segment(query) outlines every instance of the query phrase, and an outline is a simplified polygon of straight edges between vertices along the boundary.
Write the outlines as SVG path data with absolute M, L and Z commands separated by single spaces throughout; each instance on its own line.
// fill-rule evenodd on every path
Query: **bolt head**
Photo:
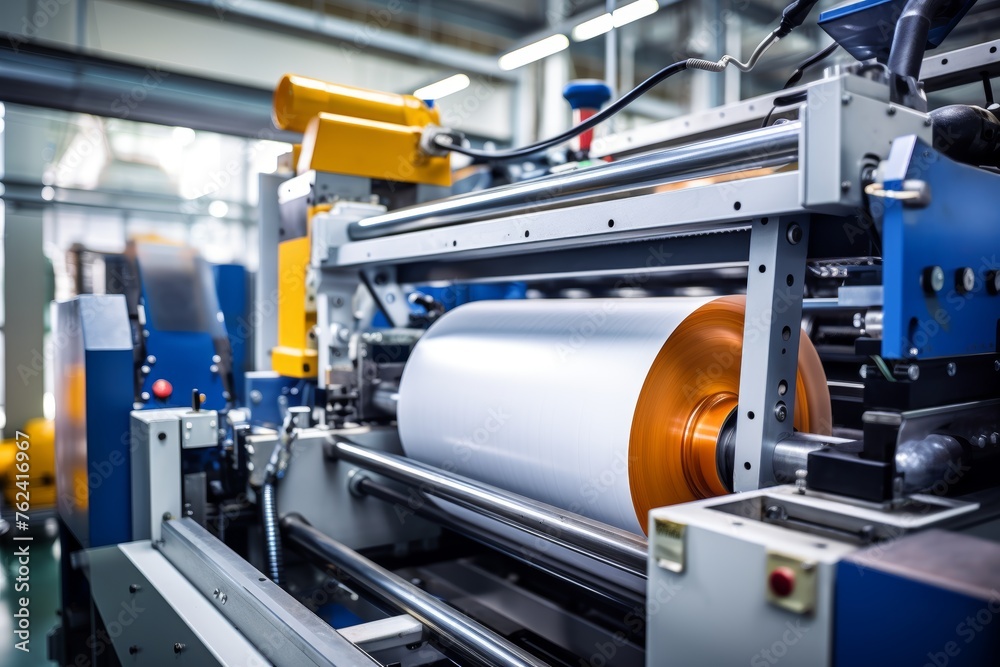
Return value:
M 864 364 L 859 368 L 859 376 L 863 379 L 867 379 L 869 371 L 868 365 Z
M 891 105 L 887 108 L 887 115 L 891 116 L 895 115 L 897 111 L 895 107 Z
M 919 353 L 919 352 L 918 348 L 914 347 L 910 347 L 908 351 L 909 356 L 913 357 L 917 357 Z
M 919 377 L 920 373 L 919 368 L 916 364 L 910 364 L 907 369 L 907 375 L 908 379 L 912 381 L 916 381 Z
M 787 239 L 790 244 L 795 245 L 801 241 L 803 237 L 803 232 L 801 227 L 797 224 L 793 223 L 788 228 L 786 234 Z
M 957 370 L 957 365 L 953 362 L 949 362 L 946 367 L 946 371 L 949 377 L 955 377 Z
M 986 274 L 986 286 L 989 294 L 995 296 L 1000 294 L 1000 271 L 992 270 Z
M 943 269 L 939 266 L 934 266 L 926 267 L 923 271 L 921 279 L 922 285 L 924 290 L 929 293 L 935 293 L 939 292 L 944 288 L 945 276 Z
M 851 94 L 848 93 L 844 93 L 841 98 L 842 104 L 845 105 L 849 104 L 851 102 L 852 98 Z
M 142 392 L 140 396 L 141 400 L 145 402 L 150 400 L 150 396 L 149 392 Z
M 217 364 L 212 364 L 209 369 L 211 373 L 215 374 L 219 372 L 219 368 Z
M 966 294 L 972 292 L 975 286 L 975 271 L 970 267 L 964 267 L 956 270 L 955 281 L 956 290 L 961 294 Z
M 151 369 L 149 365 L 143 365 L 141 368 L 141 373 L 145 375 L 149 374 L 151 371 Z
M 787 417 L 787 408 L 784 402 L 779 402 L 775 407 L 774 412 L 776 419 L 780 422 L 784 422 Z

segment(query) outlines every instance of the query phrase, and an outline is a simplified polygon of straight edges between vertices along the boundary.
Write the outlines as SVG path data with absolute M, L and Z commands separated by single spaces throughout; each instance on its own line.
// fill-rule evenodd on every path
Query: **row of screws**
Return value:
M 941 266 L 934 265 L 924 268 L 921 275 L 921 285 L 926 293 L 933 294 L 940 292 L 945 286 L 945 272 Z M 960 294 L 969 294 L 975 289 L 976 281 L 975 271 L 970 267 L 963 267 L 955 270 L 954 281 L 955 289 Z M 1000 271 L 992 270 L 986 273 L 986 289 L 992 295 L 1000 295 Z

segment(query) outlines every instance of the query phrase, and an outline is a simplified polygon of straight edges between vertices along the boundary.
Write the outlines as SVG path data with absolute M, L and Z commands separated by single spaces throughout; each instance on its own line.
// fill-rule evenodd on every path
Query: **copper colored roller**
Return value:
M 717 463 L 717 443 L 724 423 L 737 404 L 739 387 L 745 312 L 745 296 L 729 296 L 710 301 L 693 312 L 675 329 L 657 355 L 644 382 L 634 414 L 629 445 L 629 481 L 635 512 L 643 527 L 649 509 L 723 494 L 729 492 L 719 475 Z M 796 383 L 794 426 L 799 431 L 822 434 L 830 434 L 832 422 L 830 398 L 825 375 L 818 355 L 807 334 L 800 337 Z

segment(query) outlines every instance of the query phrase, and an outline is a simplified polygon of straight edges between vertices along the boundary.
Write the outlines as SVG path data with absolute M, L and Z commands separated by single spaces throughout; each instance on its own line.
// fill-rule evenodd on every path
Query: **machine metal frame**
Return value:
M 320 329 L 349 330 L 355 325 L 351 299 L 359 284 L 364 284 L 393 325 L 404 324 L 409 314 L 402 286 L 430 282 L 467 282 L 600 274 L 644 276 L 652 272 L 749 266 L 740 409 L 737 425 L 734 491 L 748 491 L 775 483 L 771 458 L 776 443 L 792 434 L 798 340 L 809 233 L 814 213 L 850 214 L 861 206 L 865 173 L 888 155 L 893 139 L 912 134 L 930 141 L 932 125 L 927 114 L 891 104 L 886 85 L 846 72 L 805 87 L 806 98 L 799 121 L 612 164 L 590 172 L 552 177 L 483 194 L 465 195 L 348 224 L 349 241 L 338 246 L 320 266 L 322 273 L 317 295 Z M 348 358 L 348 340 L 324 339 L 319 349 L 320 383 Z M 674 243 L 698 249 L 697 264 L 670 250 Z M 796 162 L 797 170 L 753 169 L 782 162 Z M 660 186 L 674 182 L 684 174 L 694 187 Z M 752 170 L 741 178 L 725 177 L 740 168 Z

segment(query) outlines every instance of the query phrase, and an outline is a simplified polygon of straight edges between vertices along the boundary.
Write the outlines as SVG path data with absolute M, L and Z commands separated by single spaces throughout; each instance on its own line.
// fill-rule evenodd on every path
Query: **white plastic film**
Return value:
M 629 485 L 629 442 L 637 401 L 655 357 L 677 326 L 710 298 L 657 298 L 653 299 L 536 300 L 478 302 L 460 306 L 433 325 L 417 344 L 402 375 L 398 408 L 399 432 L 406 454 L 415 459 L 642 535 Z

